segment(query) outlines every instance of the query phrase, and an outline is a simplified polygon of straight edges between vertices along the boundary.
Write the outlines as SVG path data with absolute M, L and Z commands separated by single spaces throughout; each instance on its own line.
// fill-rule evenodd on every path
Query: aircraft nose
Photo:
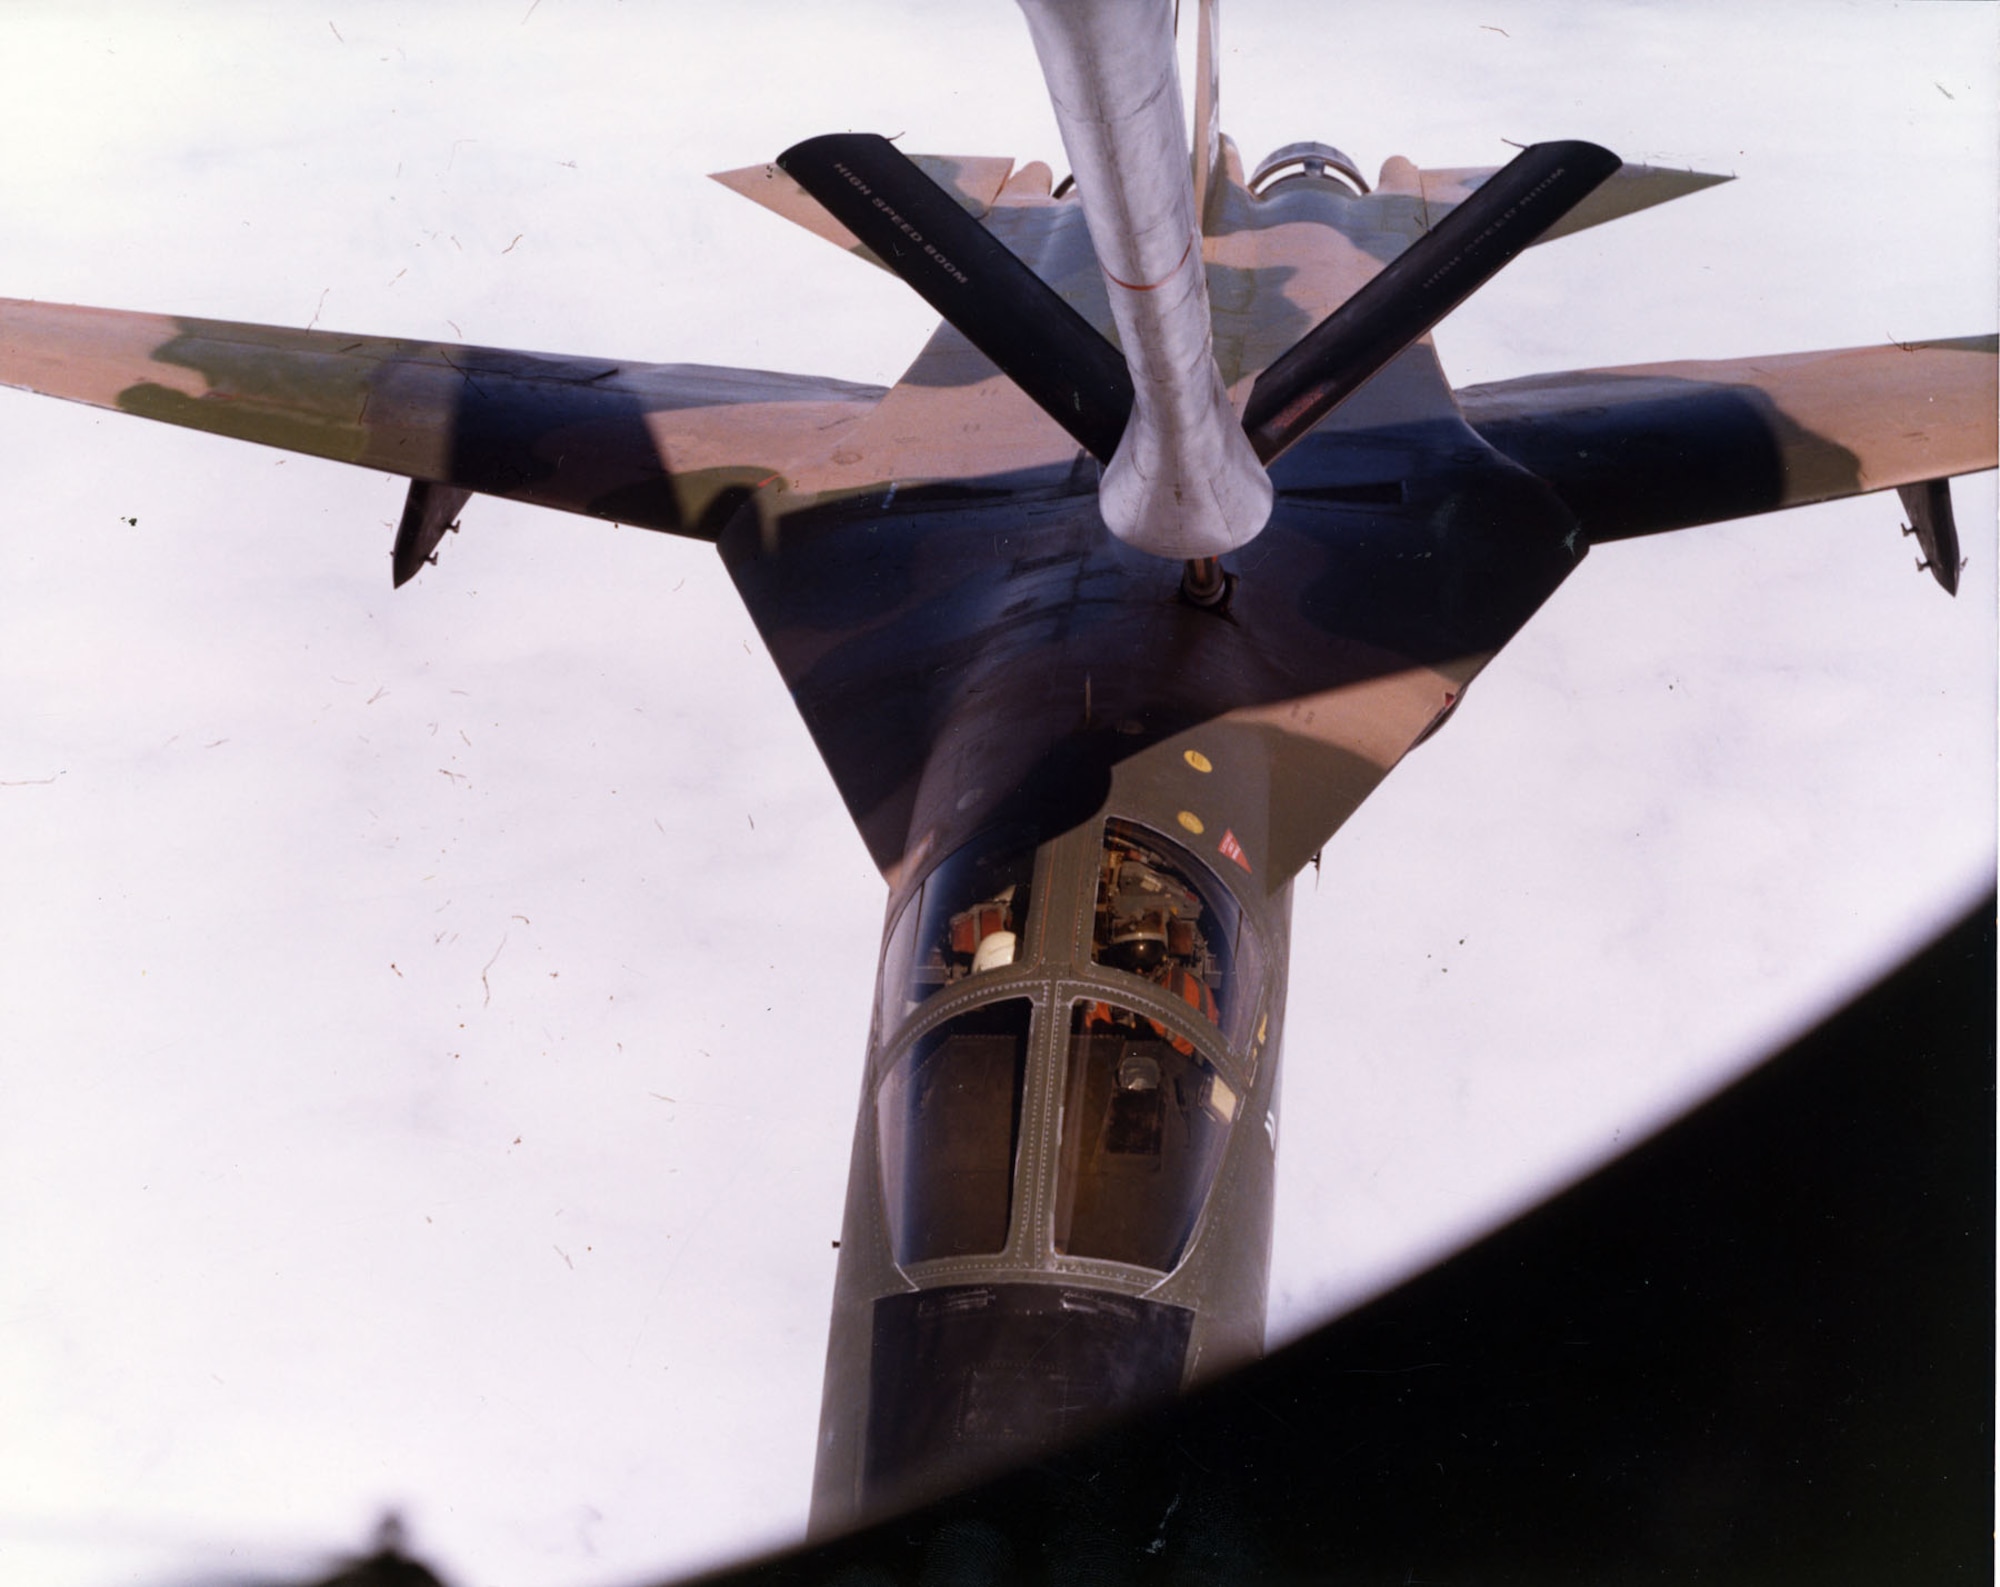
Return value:
M 944 1287 L 882 1298 L 874 1307 L 863 1504 L 870 1510 L 892 1508 L 1042 1452 L 1117 1414 L 1173 1395 L 1181 1386 L 1193 1314 L 1185 1308 L 1107 1292 L 1052 1284 L 988 1283 Z

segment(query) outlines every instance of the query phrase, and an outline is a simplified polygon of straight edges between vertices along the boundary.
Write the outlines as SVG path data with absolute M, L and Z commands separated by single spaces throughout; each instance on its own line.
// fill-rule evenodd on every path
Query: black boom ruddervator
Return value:
M 886 138 L 872 134 L 833 134 L 804 141 L 779 155 L 777 164 L 1098 459 L 1109 462 L 1132 410 L 1132 384 L 1124 358 L 1107 339 Z M 1622 166 L 1616 154 L 1584 141 L 1561 141 L 1530 145 L 1257 377 L 1242 423 L 1261 462 L 1274 462 L 1366 382 L 1565 216 Z

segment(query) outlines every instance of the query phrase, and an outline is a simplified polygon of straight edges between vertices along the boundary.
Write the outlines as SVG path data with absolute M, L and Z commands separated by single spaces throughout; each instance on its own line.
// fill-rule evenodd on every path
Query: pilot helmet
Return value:
M 1156 917 L 1122 924 L 1117 928 L 1101 954 L 1102 961 L 1114 968 L 1141 975 L 1151 975 L 1165 963 L 1168 951 L 1167 934 L 1162 922 Z

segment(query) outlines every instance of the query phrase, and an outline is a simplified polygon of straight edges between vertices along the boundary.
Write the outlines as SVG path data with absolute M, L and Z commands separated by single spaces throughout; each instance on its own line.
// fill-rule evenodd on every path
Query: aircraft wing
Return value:
M 1659 532 L 1894 487 L 1911 486 L 1996 467 L 1996 337 L 1988 336 L 1728 360 L 1675 362 L 1542 375 L 1461 389 L 1456 394 L 1466 417 L 1489 443 L 1555 487 L 1593 542 Z
M 711 541 L 729 512 L 751 491 L 790 480 L 837 448 L 842 431 L 873 409 L 882 391 L 836 380 L 695 365 L 645 364 L 0 299 L 0 384 L 411 478 L 413 515 L 430 487 L 454 511 L 470 492 L 499 496 Z

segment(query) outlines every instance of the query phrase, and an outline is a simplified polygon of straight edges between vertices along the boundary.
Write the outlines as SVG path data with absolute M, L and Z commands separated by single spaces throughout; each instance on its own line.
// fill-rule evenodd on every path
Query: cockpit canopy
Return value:
M 1250 1033 L 1262 999 L 1263 953 L 1241 905 L 1216 873 L 1181 844 L 1133 821 L 1111 818 L 1093 833 L 1068 833 L 1039 847 L 1001 833 L 973 840 L 941 862 L 904 903 L 884 947 L 880 1032 L 888 1057 L 875 1093 L 875 1126 L 890 1250 L 898 1267 L 999 1257 L 1030 1268 L 1077 1258 L 1169 1273 L 1186 1257 L 1255 1067 Z M 927 1006 L 949 992 L 944 1010 Z

